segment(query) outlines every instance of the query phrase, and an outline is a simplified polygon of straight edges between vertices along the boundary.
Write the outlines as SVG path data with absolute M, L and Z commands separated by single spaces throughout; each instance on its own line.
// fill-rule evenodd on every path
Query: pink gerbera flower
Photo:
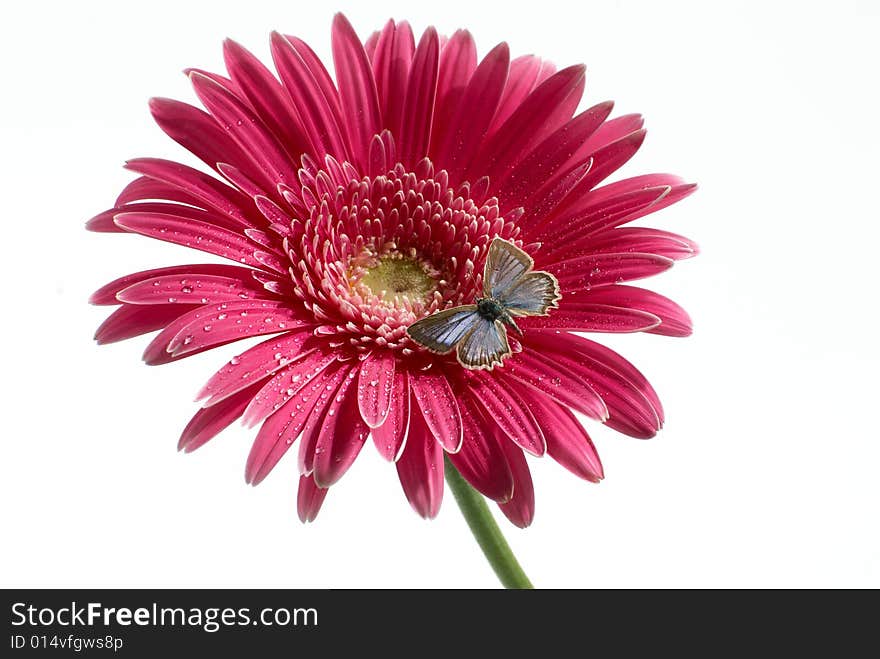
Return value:
M 533 518 L 534 493 L 524 453 L 550 456 L 581 478 L 596 482 L 604 476 L 599 458 L 575 411 L 632 437 L 651 438 L 663 424 L 661 401 L 641 373 L 614 351 L 572 332 L 646 332 L 678 337 L 691 333 L 690 318 L 674 301 L 626 282 L 660 273 L 697 251 L 692 241 L 666 231 L 624 225 L 678 201 L 695 189 L 674 175 L 656 174 L 603 183 L 639 149 L 645 134 L 638 114 L 609 119 L 613 103 L 601 103 L 575 114 L 584 90 L 584 66 L 560 69 L 533 56 L 510 59 L 507 43 L 499 44 L 478 62 L 474 41 L 466 30 L 444 39 L 429 27 L 416 44 L 409 24 L 390 22 L 362 44 L 345 18 L 338 15 L 331 30 L 336 82 L 303 40 L 274 33 L 271 44 L 277 78 L 247 50 L 230 40 L 224 44 L 228 76 L 193 70 L 187 71 L 204 110 L 171 99 L 152 99 L 150 109 L 163 131 L 207 164 L 210 174 L 166 159 L 140 158 L 125 165 L 140 176 L 123 189 L 114 206 L 88 222 L 92 231 L 134 233 L 194 248 L 232 261 L 235 265 L 191 264 L 139 272 L 117 279 L 93 294 L 93 304 L 117 306 L 95 337 L 104 344 L 159 330 L 143 356 L 148 365 L 167 363 L 244 338 L 272 335 L 225 364 L 202 389 L 204 404 L 181 433 L 180 448 L 192 452 L 239 418 L 259 428 L 245 467 L 248 483 L 260 483 L 289 450 L 297 451 L 301 473 L 298 507 L 302 521 L 314 520 L 329 488 L 343 476 L 370 437 L 381 455 L 395 463 L 406 496 L 419 515 L 434 517 L 442 501 L 444 455 L 472 487 L 496 502 L 513 523 L 524 528 Z M 433 313 L 479 299 L 488 248 L 496 237 L 519 247 L 558 282 L 562 300 L 546 315 L 517 319 L 522 336 L 509 335 L 511 355 L 492 370 L 465 368 L 453 355 L 434 354 L 408 336 L 407 327 Z

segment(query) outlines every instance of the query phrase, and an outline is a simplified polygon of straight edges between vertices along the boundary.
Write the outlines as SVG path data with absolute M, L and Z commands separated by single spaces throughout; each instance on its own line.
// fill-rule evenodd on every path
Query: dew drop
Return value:
M 240 357 L 236 356 L 231 359 L 230 362 L 231 365 L 237 365 L 239 364 L 241 360 Z
M 193 288 L 192 287 L 187 285 L 188 286 L 184 286 L 181 288 L 181 292 L 185 294 L 188 294 L 193 292 Z
M 188 335 L 184 337 L 183 341 L 183 345 L 187 345 L 191 344 L 194 339 L 193 335 Z

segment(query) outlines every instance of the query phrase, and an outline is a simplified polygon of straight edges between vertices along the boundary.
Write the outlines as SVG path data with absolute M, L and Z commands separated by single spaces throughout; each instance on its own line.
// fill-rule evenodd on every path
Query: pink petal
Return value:
M 543 68 L 543 63 L 540 58 L 533 55 L 526 55 L 512 59 L 507 82 L 496 112 L 489 129 L 489 134 L 494 134 L 514 112 L 539 83 L 538 76 Z
M 446 375 L 441 372 L 431 371 L 414 371 L 410 377 L 411 396 L 416 402 L 426 425 L 440 445 L 449 453 L 455 453 L 460 450 L 463 438 L 462 423 L 457 401 Z
M 169 214 L 155 213 L 124 212 L 116 215 L 115 220 L 117 225 L 129 231 L 160 240 L 196 249 L 255 267 L 262 269 L 263 265 L 254 255 L 256 247 L 246 236 L 232 231 L 188 218 Z
M 117 198 L 115 203 L 118 207 L 138 201 L 158 199 L 165 201 L 177 202 L 202 209 L 211 207 L 195 195 L 186 191 L 182 181 L 176 181 L 174 185 L 148 176 L 141 176 L 127 184 Z M 231 190 L 231 194 L 235 194 L 235 190 Z
M 294 107 L 296 108 L 306 134 L 312 145 L 312 152 L 317 154 L 326 153 L 344 161 L 348 155 L 348 147 L 333 112 L 332 103 L 338 103 L 335 89 L 327 89 L 322 86 L 321 72 L 326 73 L 318 61 L 318 80 L 305 59 L 315 55 L 303 44 L 293 45 L 288 39 L 277 33 L 273 33 L 271 46 L 272 56 L 281 79 Z
M 315 407 L 303 429 L 303 435 L 299 453 L 299 465 L 301 474 L 313 474 L 318 460 L 327 447 L 323 446 L 318 451 L 318 443 L 322 438 L 324 426 L 331 422 L 327 415 L 329 407 L 341 401 L 334 400 L 339 396 L 341 389 L 347 386 L 350 374 L 356 374 L 355 367 L 349 362 L 345 362 L 338 373 L 334 374 L 327 382 L 325 386 L 312 391 L 307 395 L 316 397 Z
M 666 257 L 673 260 L 681 260 L 690 258 L 696 255 L 698 251 L 696 244 L 684 237 L 676 234 L 660 230 L 641 227 L 625 227 L 606 230 L 599 234 L 593 236 L 588 248 L 589 253 L 614 252 L 631 252 L 648 253 Z
M 370 143 L 373 136 L 382 130 L 382 122 L 375 82 L 367 56 L 351 25 L 342 14 L 335 14 L 332 31 L 332 48 L 339 93 L 344 114 L 354 119 L 348 122 L 348 133 L 355 157 L 355 164 L 365 166 Z
M 358 407 L 357 392 L 358 385 L 357 380 L 358 372 L 356 368 L 352 368 L 329 404 L 315 446 L 314 474 L 315 483 L 320 487 L 328 487 L 336 483 L 351 466 L 362 448 L 369 434 L 370 430 L 361 417 Z
M 192 73 L 190 78 L 198 97 L 218 122 L 247 155 L 262 175 L 268 192 L 275 190 L 277 183 L 284 182 L 294 186 L 297 181 L 296 172 L 290 163 L 290 157 L 258 116 L 236 96 L 209 79 L 197 73 Z
M 259 382 L 228 398 L 221 403 L 211 408 L 203 408 L 198 411 L 184 429 L 178 443 L 178 449 L 187 452 L 191 452 L 202 446 L 239 418 L 259 387 Z
M 298 318 L 298 313 L 285 303 L 279 302 L 241 300 L 240 302 L 224 303 L 199 307 L 181 316 L 166 327 L 145 350 L 144 359 L 147 363 L 153 365 L 166 363 L 220 345 L 253 336 L 276 333 L 303 327 L 308 323 Z
M 297 509 L 300 520 L 304 523 L 312 522 L 316 519 L 317 515 L 320 510 L 328 491 L 326 488 L 321 488 L 316 485 L 312 477 L 304 475 L 300 477 L 297 499 Z
M 652 254 L 630 253 L 611 253 L 585 256 L 543 266 L 556 277 L 562 290 L 589 289 L 648 277 L 658 274 L 672 267 L 674 260 Z
M 283 87 L 265 66 L 245 48 L 228 38 L 224 43 L 224 57 L 227 68 L 233 80 L 246 96 L 258 115 L 275 136 L 292 161 L 298 162 L 301 154 L 310 150 L 310 143 L 303 133 L 297 113 Z M 227 156 L 217 161 L 231 162 Z
M 182 190 L 196 200 L 198 205 L 218 211 L 246 226 L 254 226 L 244 209 L 252 206 L 251 200 L 243 196 L 239 191 L 208 175 L 187 166 L 170 161 L 152 158 L 138 158 L 126 162 L 126 168 Z M 117 204 L 122 203 L 117 199 Z
M 311 326 L 297 331 L 289 332 L 279 337 L 273 337 L 249 349 L 234 358 L 212 376 L 199 393 L 197 400 L 206 399 L 203 407 L 210 407 L 216 404 L 257 381 L 263 381 L 268 376 L 276 372 L 315 349 L 314 344 L 307 341 L 312 335 Z
M 538 352 L 523 351 L 507 362 L 505 369 L 506 375 L 528 385 L 542 394 L 546 394 L 555 400 L 599 421 L 605 421 L 608 417 L 608 409 L 600 396 L 580 375 L 580 370 L 577 364 L 569 360 L 564 364 L 557 360 L 547 360 Z
M 448 457 L 465 480 L 484 496 L 499 502 L 509 501 L 514 492 L 514 481 L 504 452 L 500 447 L 500 443 L 509 441 L 507 437 L 494 421 L 483 416 L 478 405 L 474 404 L 468 397 L 463 397 L 459 402 L 464 432 L 464 440 L 460 451 Z
M 433 434 L 424 423 L 421 415 L 416 414 L 411 418 L 409 436 L 402 454 L 396 464 L 399 478 L 405 494 L 413 509 L 424 518 L 434 518 L 438 513 L 442 500 L 444 485 L 444 475 L 443 450 L 439 443 L 435 441 Z
M 249 275 L 252 271 L 242 267 L 220 264 L 186 264 L 188 265 L 173 266 L 142 271 L 123 276 L 101 287 L 89 299 L 89 303 L 96 305 L 117 305 L 121 302 L 116 298 L 119 292 L 133 285 L 153 279 L 168 276 L 190 277 L 209 276 L 229 277 L 243 282 L 253 278 Z
M 267 418 L 302 390 L 325 369 L 333 364 L 337 359 L 336 353 L 326 349 L 313 350 L 315 346 L 321 346 L 319 341 L 309 341 L 301 349 L 295 361 L 282 369 L 266 382 L 254 397 L 244 414 L 243 423 L 249 427 L 253 427 Z
M 321 399 L 320 394 L 326 391 L 325 387 L 329 385 L 334 392 L 340 380 L 349 372 L 338 363 L 326 369 L 296 396 L 264 421 L 251 448 L 247 461 L 245 473 L 247 483 L 257 485 L 268 475 L 277 463 L 303 431 L 310 421 L 323 418 L 323 407 L 316 408 L 317 403 L 322 400 L 326 405 L 326 397 Z
M 648 331 L 660 325 L 661 321 L 657 316 L 640 310 L 586 302 L 570 302 L 563 299 L 560 309 L 552 311 L 549 316 L 523 318 L 518 322 L 522 329 L 530 328 L 561 329 L 589 332 L 609 332 L 618 333 Z
M 407 83 L 399 145 L 401 161 L 406 167 L 411 168 L 427 153 L 431 138 L 431 128 L 434 115 L 438 81 L 439 65 L 439 42 L 436 31 L 429 27 L 424 33 L 415 52 L 412 66 Z
M 487 54 L 475 71 L 458 104 L 458 109 L 453 117 L 443 141 L 433 153 L 432 158 L 438 166 L 448 170 L 452 181 L 458 181 L 481 146 L 486 132 L 497 107 L 507 78 L 509 67 L 509 47 L 503 42 Z
M 644 124 L 644 118 L 638 114 L 628 114 L 613 119 L 602 124 L 589 139 L 583 143 L 580 152 L 584 156 L 595 152 L 620 139 L 640 130 Z
M 600 395 L 607 406 L 609 414 L 606 425 L 632 437 L 647 439 L 654 436 L 662 424 L 662 409 L 657 406 L 656 395 L 641 375 L 619 355 L 607 349 L 600 352 L 601 346 L 571 333 L 539 330 L 531 330 L 526 338 L 527 346 L 548 360 L 556 362 L 576 373 Z M 632 370 L 638 376 L 638 383 L 633 382 L 628 376 Z
M 115 223 L 115 217 L 121 213 L 130 212 L 167 214 L 194 220 L 236 232 L 240 232 L 243 226 L 241 223 L 215 211 L 197 208 L 176 203 L 154 202 L 144 202 L 140 203 L 131 203 L 115 207 L 104 211 L 89 220 L 86 225 L 87 230 L 93 231 L 122 233 L 126 231 Z
M 145 334 L 164 327 L 169 323 L 195 309 L 201 308 L 197 306 L 171 304 L 167 305 L 147 306 L 123 305 L 114 311 L 97 329 L 94 338 L 99 345 L 117 342 Z
M 638 130 L 592 153 L 591 157 L 593 163 L 589 172 L 572 191 L 567 198 L 565 203 L 559 205 L 554 211 L 555 217 L 564 215 L 578 204 L 579 200 L 591 190 L 626 163 L 639 149 L 645 139 L 645 130 Z
M 275 299 L 250 275 L 250 271 L 241 269 L 244 276 L 230 277 L 226 276 L 194 273 L 190 270 L 185 274 L 166 274 L 135 283 L 119 291 L 116 296 L 119 301 L 132 304 L 165 304 L 171 302 L 181 304 L 206 304 L 228 302 L 244 299 Z
M 655 334 L 678 337 L 686 337 L 692 333 L 692 321 L 686 311 L 673 301 L 653 291 L 630 286 L 619 285 L 599 288 L 591 291 L 583 291 L 565 299 L 573 302 L 580 301 L 606 304 L 638 310 L 652 314 L 661 320 L 660 325 L 648 331 Z
M 664 411 L 659 397 L 644 375 L 628 361 L 617 353 L 603 345 L 585 338 L 574 336 L 570 344 L 572 349 L 617 373 L 624 378 L 642 394 L 651 404 L 661 425 L 664 421 Z
M 535 181 L 553 182 L 560 173 L 568 171 L 577 162 L 572 162 L 571 153 L 598 128 L 614 107 L 612 102 L 605 102 L 588 109 L 572 119 L 552 134 L 525 156 L 508 172 L 500 172 L 493 184 L 498 186 L 497 195 L 502 208 L 513 208 L 524 204 L 537 193 L 542 186 L 536 186 Z
M 394 392 L 395 368 L 396 360 L 393 353 L 389 351 L 378 351 L 372 353 L 361 363 L 357 397 L 359 409 L 364 422 L 371 428 L 376 428 L 384 424 L 390 411 Z
M 386 460 L 395 461 L 399 459 L 406 442 L 410 421 L 410 392 L 408 372 L 399 368 L 395 372 L 389 411 L 385 422 L 379 427 L 373 428 L 372 433 L 374 443 L 379 452 Z
M 209 114 L 198 108 L 172 99 L 162 98 L 151 98 L 149 104 L 153 118 L 165 133 L 212 168 L 216 168 L 217 162 L 232 162 L 254 173 L 248 158 L 235 142 L 221 129 Z
M 383 122 L 382 127 L 390 130 L 393 135 L 400 136 L 403 116 L 404 103 L 402 103 L 406 93 L 407 83 L 415 49 L 413 33 L 408 23 L 404 21 L 397 25 L 392 21 L 388 21 L 377 42 L 372 61 Z
M 503 378 L 487 372 L 480 371 L 471 373 L 466 382 L 472 393 L 474 400 L 478 401 L 490 418 L 519 446 L 533 455 L 540 456 L 544 454 L 546 447 L 541 429 L 536 423 L 528 408 L 527 401 L 511 392 Z
M 431 146 L 428 153 L 433 153 L 444 143 L 452 121 L 459 106 L 459 102 L 477 65 L 477 57 L 476 46 L 470 33 L 465 30 L 457 30 L 441 48 L 437 83 L 436 104 L 431 135 Z
M 543 430 L 547 445 L 547 454 L 572 473 L 588 481 L 597 482 L 604 477 L 604 471 L 599 457 L 590 438 L 581 424 L 569 409 L 550 400 L 537 397 L 532 400 L 531 410 Z
M 519 528 L 526 528 L 532 523 L 534 516 L 535 501 L 533 484 L 530 473 L 524 454 L 520 449 L 509 442 L 505 442 L 501 446 L 505 453 L 514 481 L 514 488 L 513 495 L 508 502 L 499 504 L 499 508 L 508 519 Z
M 487 140 L 468 170 L 469 178 L 473 179 L 477 173 L 488 176 L 491 181 L 508 171 L 525 154 L 570 119 L 580 100 L 584 87 L 585 66 L 580 65 L 570 67 L 552 76 L 531 93 L 494 135 Z
M 608 198 L 599 199 L 588 205 L 580 205 L 577 209 L 562 217 L 555 217 L 548 221 L 535 225 L 534 234 L 543 242 L 547 243 L 546 253 L 553 254 L 552 258 L 548 256 L 547 260 L 564 260 L 568 255 L 590 247 L 595 234 L 627 222 L 639 212 L 656 204 L 671 192 L 671 186 L 657 186 L 632 191 Z

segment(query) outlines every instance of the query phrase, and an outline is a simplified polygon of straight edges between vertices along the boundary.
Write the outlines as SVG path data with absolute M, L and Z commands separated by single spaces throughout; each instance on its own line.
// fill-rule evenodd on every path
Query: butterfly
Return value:
M 467 369 L 477 370 L 482 369 L 491 370 L 511 354 L 507 336 L 507 326 L 522 337 L 522 332 L 514 321 L 516 317 L 547 315 L 550 309 L 558 308 L 558 302 L 561 297 L 558 281 L 552 274 L 542 271 L 533 271 L 534 261 L 528 254 L 507 240 L 496 237 L 490 245 L 484 268 L 482 297 L 476 299 L 475 303 L 442 310 L 412 324 L 406 330 L 410 338 L 430 351 L 439 354 L 448 354 L 455 349 L 458 362 Z

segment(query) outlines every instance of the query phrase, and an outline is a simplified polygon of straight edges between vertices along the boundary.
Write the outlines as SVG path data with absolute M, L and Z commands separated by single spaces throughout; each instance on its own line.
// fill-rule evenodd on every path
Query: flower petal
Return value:
M 566 405 L 596 420 L 605 421 L 608 417 L 608 409 L 599 394 L 580 376 L 580 370 L 575 363 L 562 364 L 559 360 L 547 360 L 538 352 L 534 354 L 524 350 L 506 363 L 504 372 L 509 376 L 552 398 L 561 404 Z
M 329 489 L 317 487 L 313 477 L 304 475 L 300 477 L 297 498 L 297 509 L 300 520 L 304 523 L 314 522 L 321 508 L 327 493 Z
M 177 188 L 198 201 L 196 205 L 215 210 L 237 221 L 245 227 L 258 227 L 250 218 L 245 209 L 252 208 L 252 201 L 237 190 L 204 173 L 179 163 L 155 158 L 139 158 L 126 161 L 126 168 Z M 118 198 L 117 204 L 122 203 Z
M 254 396 L 243 416 L 245 426 L 252 427 L 262 422 L 302 390 L 325 369 L 333 364 L 337 359 L 336 353 L 326 349 L 315 350 L 314 346 L 321 346 L 318 341 L 310 342 L 302 347 L 300 353 L 293 362 L 275 373 Z
M 563 70 L 551 77 L 532 92 L 495 134 L 488 138 L 468 170 L 468 177 L 472 180 L 479 175 L 489 176 L 490 181 L 499 177 L 502 172 L 507 172 L 524 155 L 571 118 L 583 93 L 585 70 L 584 65 L 576 65 Z
M 150 110 L 155 121 L 166 134 L 209 166 L 215 169 L 218 162 L 232 162 L 245 169 L 253 175 L 254 169 L 245 153 L 238 146 L 218 125 L 211 115 L 196 107 L 172 99 L 162 98 L 151 98 L 149 104 Z
M 524 454 L 520 449 L 509 442 L 504 442 L 501 446 L 505 453 L 514 481 L 514 488 L 513 495 L 509 501 L 499 504 L 499 508 L 508 519 L 516 526 L 520 528 L 526 528 L 532 523 L 534 516 L 535 503 L 533 481 Z
M 562 203 L 554 209 L 553 216 L 563 216 L 578 204 L 581 199 L 592 189 L 625 164 L 639 149 L 645 139 L 645 130 L 639 130 L 625 136 L 592 153 L 592 166 L 587 174 L 577 184 Z
M 116 224 L 126 230 L 163 241 L 188 247 L 209 253 L 261 269 L 264 264 L 254 256 L 257 249 L 254 243 L 244 235 L 229 230 L 181 216 L 159 213 L 123 212 L 116 215 L 114 220 Z
M 508 502 L 513 495 L 514 487 L 513 477 L 504 452 L 500 447 L 500 443 L 510 441 L 493 420 L 486 418 L 480 406 L 463 396 L 459 401 L 464 431 L 464 440 L 460 451 L 448 456 L 464 479 L 483 495 L 498 502 Z
M 433 153 L 445 140 L 458 106 L 457 100 L 462 96 L 477 65 L 477 55 L 476 46 L 470 33 L 466 30 L 457 30 L 441 48 L 440 56 L 435 108 L 429 153 Z
M 652 291 L 636 287 L 621 285 L 602 287 L 594 290 L 578 292 L 565 299 L 574 302 L 578 302 L 606 304 L 638 310 L 651 314 L 660 319 L 660 325 L 649 330 L 650 333 L 668 336 L 681 337 L 689 336 L 692 332 L 692 322 L 690 317 L 684 309 L 670 299 Z
M 493 182 L 497 189 L 497 196 L 503 209 L 517 207 L 523 205 L 538 192 L 540 186 L 535 185 L 536 181 L 554 182 L 557 176 L 582 160 L 573 161 L 571 155 L 601 124 L 613 108 L 613 103 L 609 101 L 595 106 L 579 114 L 548 137 L 523 158 L 508 172 L 501 171 Z
M 641 374 L 624 359 L 612 351 L 584 338 L 565 332 L 557 332 L 546 330 L 532 330 L 524 340 L 531 349 L 577 374 L 603 398 L 609 413 L 605 424 L 622 433 L 633 437 L 645 439 L 653 437 L 662 425 L 662 409 L 653 390 Z
M 590 253 L 631 252 L 648 253 L 662 256 L 674 260 L 682 260 L 691 258 L 698 253 L 698 248 L 694 242 L 680 235 L 660 230 L 642 227 L 624 227 L 610 229 L 593 236 L 589 246 L 586 251 Z
M 482 406 L 486 413 L 508 436 L 512 441 L 533 455 L 540 456 L 544 454 L 546 447 L 541 429 L 536 423 L 528 408 L 527 401 L 512 393 L 504 379 L 488 372 L 479 371 L 470 373 L 466 381 L 474 399 Z
M 331 406 L 338 406 L 337 398 L 344 398 L 349 382 L 355 379 L 356 374 L 355 367 L 349 362 L 341 362 L 341 369 L 329 379 L 324 387 L 308 392 L 309 397 L 314 396 L 317 400 L 313 411 L 303 429 L 303 435 L 299 453 L 299 465 L 301 474 L 311 474 L 315 472 L 317 462 L 324 459 L 320 456 L 328 449 L 326 441 L 332 441 L 332 437 L 327 437 L 324 433 L 324 427 L 332 422 L 332 417 L 328 417 L 328 412 Z M 323 444 L 319 450 L 319 440 Z M 357 448 L 359 452 L 361 442 Z
M 547 454 L 564 467 L 579 477 L 592 482 L 599 482 L 604 476 L 602 464 L 590 438 L 581 424 L 569 409 L 550 400 L 537 397 L 532 400 L 531 411 L 542 428 L 547 444 Z
M 247 461 L 245 473 L 247 483 L 257 485 L 267 476 L 312 419 L 323 419 L 323 407 L 316 407 L 320 400 L 326 405 L 326 398 L 321 399 L 320 394 L 327 391 L 325 387 L 329 385 L 334 392 L 339 382 L 349 372 L 337 361 L 335 364 L 324 370 L 306 387 L 296 396 L 264 421 L 251 448 Z
M 296 108 L 306 134 L 312 144 L 312 153 L 332 155 L 338 159 L 345 160 L 348 155 L 348 148 L 332 107 L 334 103 L 338 105 L 338 97 L 332 83 L 321 79 L 321 72 L 326 76 L 326 71 L 308 47 L 299 41 L 296 46 L 287 38 L 276 32 L 272 36 L 271 46 L 272 56 L 281 79 L 294 107 Z M 311 70 L 307 58 L 317 65 L 317 71 Z
M 230 397 L 213 407 L 200 409 L 192 418 L 183 431 L 178 442 L 178 449 L 189 453 L 202 446 L 234 422 L 241 416 L 252 397 L 259 388 L 260 383 L 258 382 Z
M 246 299 L 277 299 L 252 277 L 249 270 L 239 269 L 244 276 L 230 276 L 194 273 L 190 270 L 184 273 L 166 274 L 153 277 L 133 284 L 120 290 L 116 296 L 119 301 L 131 304 L 141 304 L 150 305 L 171 303 L 184 304 L 207 304 L 236 301 Z
M 371 138 L 383 130 L 376 85 L 371 67 L 362 45 L 348 20 L 341 14 L 335 14 L 332 30 L 332 50 L 340 98 L 345 115 L 352 119 L 347 123 L 349 141 L 353 148 L 354 164 L 366 167 Z
M 144 306 L 130 305 L 124 304 L 107 317 L 96 331 L 94 338 L 99 345 L 112 343 L 136 337 L 162 328 L 178 318 L 200 307 L 193 305 L 180 305 L 176 304 Z
M 493 117 L 505 85 L 509 68 L 509 47 L 503 42 L 487 54 L 475 71 L 457 104 L 458 108 L 453 116 L 443 140 L 436 150 L 432 150 L 432 158 L 436 164 L 449 172 L 451 180 L 458 181 L 481 146 L 486 132 Z
M 290 157 L 261 119 L 240 99 L 229 91 L 208 78 L 198 73 L 191 73 L 190 79 L 198 97 L 231 138 L 239 145 L 262 176 L 266 191 L 271 193 L 281 181 L 294 186 L 297 181 L 295 169 L 290 165 Z
M 562 329 L 589 332 L 606 332 L 619 333 L 648 331 L 660 325 L 661 319 L 650 313 L 634 309 L 587 302 L 570 302 L 563 298 L 560 309 L 554 311 L 548 316 L 539 316 L 524 318 L 519 323 L 522 328 Z
M 637 213 L 656 204 L 671 192 L 671 186 L 658 186 L 631 191 L 617 196 L 601 199 L 587 205 L 581 205 L 577 210 L 562 217 L 556 217 L 549 221 L 536 224 L 533 230 L 538 239 L 548 244 L 544 253 L 553 256 L 541 257 L 556 261 L 570 258 L 568 255 L 590 247 L 595 234 L 627 222 Z
M 543 266 L 556 277 L 562 290 L 571 290 L 588 289 L 650 277 L 669 269 L 674 264 L 673 260 L 658 255 L 637 253 L 609 253 L 583 256 Z
M 277 333 L 306 326 L 307 322 L 298 318 L 298 313 L 285 303 L 279 302 L 240 300 L 242 301 L 201 306 L 177 318 L 155 337 L 144 353 L 144 360 L 151 365 L 164 364 L 210 348 L 253 336 Z
M 406 20 L 396 25 L 393 20 L 389 20 L 379 37 L 372 59 L 372 63 L 382 119 L 382 127 L 391 131 L 393 135 L 401 136 L 404 104 L 401 102 L 405 97 L 415 46 L 412 30 Z
M 121 303 L 117 296 L 119 292 L 133 285 L 153 279 L 168 276 L 188 277 L 211 276 L 227 277 L 244 281 L 251 278 L 252 270 L 236 266 L 221 264 L 188 264 L 147 270 L 129 274 L 114 280 L 103 286 L 90 296 L 89 303 L 95 305 L 117 305 Z
M 275 137 L 293 162 L 298 162 L 301 154 L 309 151 L 310 144 L 301 127 L 300 120 L 283 87 L 265 66 L 249 51 L 231 39 L 224 41 L 224 59 L 231 78 L 242 91 L 258 115 Z M 241 168 L 240 162 L 230 160 L 228 156 L 224 158 L 218 158 L 217 162 L 229 162 Z
M 374 443 L 380 454 L 388 461 L 395 461 L 399 459 L 406 442 L 410 421 L 410 394 L 409 377 L 407 371 L 399 368 L 395 372 L 389 411 L 385 422 L 372 430 Z
M 304 357 L 317 348 L 307 340 L 312 336 L 311 326 L 308 327 L 266 340 L 233 358 L 210 378 L 197 396 L 197 400 L 206 399 L 203 406 L 209 408 L 257 381 L 263 381 L 269 376 L 295 361 Z
M 396 359 L 391 351 L 379 351 L 372 353 L 361 363 L 357 396 L 360 413 L 365 423 L 371 428 L 376 428 L 384 424 L 390 411 L 394 392 L 395 369 Z
M 410 169 L 427 153 L 431 138 L 431 129 L 434 117 L 439 71 L 439 41 L 436 31 L 429 27 L 424 33 L 415 52 L 407 84 L 402 116 L 399 148 L 401 162 Z
M 432 432 L 425 424 L 420 414 L 414 414 L 411 420 L 409 434 L 404 450 L 396 465 L 399 478 L 405 494 L 413 509 L 424 518 L 434 518 L 438 513 L 442 500 L 444 485 L 444 476 L 443 449 L 435 440 Z
M 329 487 L 339 480 L 353 463 L 363 446 L 369 434 L 370 430 L 361 417 L 358 407 L 357 384 L 358 369 L 352 368 L 336 393 L 330 402 L 315 446 L 314 480 L 319 487 Z
M 415 400 L 426 425 L 446 452 L 455 453 L 460 450 L 463 438 L 462 422 L 456 398 L 445 374 L 431 371 L 414 371 L 409 378 L 413 401 Z

